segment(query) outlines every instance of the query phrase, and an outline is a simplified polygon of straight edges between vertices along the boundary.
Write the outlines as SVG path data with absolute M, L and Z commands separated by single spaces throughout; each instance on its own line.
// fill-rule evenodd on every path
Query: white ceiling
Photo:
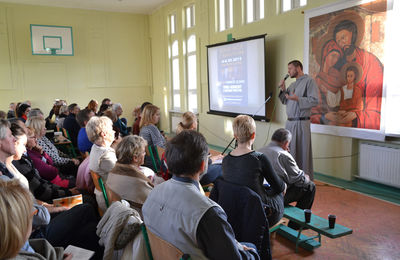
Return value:
M 0 2 L 6 2 L 20 4 L 25 4 L 47 6 L 57 7 L 72 8 L 86 9 L 95 10 L 117 12 L 126 12 L 144 14 L 149 14 L 151 13 L 160 7 L 172 1 L 173 0 L 0 0 Z

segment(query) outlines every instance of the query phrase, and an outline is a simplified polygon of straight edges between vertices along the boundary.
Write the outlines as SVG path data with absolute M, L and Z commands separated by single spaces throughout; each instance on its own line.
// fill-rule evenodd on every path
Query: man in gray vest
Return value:
M 315 192 L 315 184 L 312 182 L 307 174 L 297 166 L 296 162 L 293 157 L 289 152 L 289 147 L 292 136 L 289 130 L 281 128 L 276 130 L 272 136 L 270 144 L 258 150 L 260 152 L 265 154 L 270 161 L 276 173 L 287 185 L 287 189 L 284 198 L 284 204 L 287 205 L 292 202 L 297 201 L 296 207 L 303 209 L 311 209 L 314 200 Z M 290 225 L 296 224 L 294 223 Z
M 208 147 L 205 138 L 199 133 L 195 131 L 183 131 L 166 144 L 166 159 L 169 170 L 173 175 L 171 179 L 155 187 L 146 200 L 142 209 L 144 222 L 149 230 L 176 247 L 184 253 L 190 255 L 192 259 L 259 259 L 258 255 L 255 250 L 249 248 L 235 241 L 234 233 L 230 225 L 227 221 L 227 216 L 221 207 L 200 192 L 201 187 L 199 183 L 200 178 L 207 170 Z

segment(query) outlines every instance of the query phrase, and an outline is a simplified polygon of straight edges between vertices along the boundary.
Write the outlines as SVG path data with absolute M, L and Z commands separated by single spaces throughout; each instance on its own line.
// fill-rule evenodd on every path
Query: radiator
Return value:
M 399 148 L 383 146 L 367 143 L 360 143 L 360 156 L 359 165 L 360 177 L 372 181 L 377 182 L 396 187 L 400 187 L 400 150 Z

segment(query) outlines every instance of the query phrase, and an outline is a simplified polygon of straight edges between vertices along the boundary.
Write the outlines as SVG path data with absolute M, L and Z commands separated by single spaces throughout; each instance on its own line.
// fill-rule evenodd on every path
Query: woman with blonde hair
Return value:
M 113 124 L 110 118 L 103 116 L 99 117 L 93 116 L 89 121 L 86 126 L 86 131 L 89 139 L 93 144 L 90 155 L 89 160 L 89 169 L 98 174 L 102 178 L 103 182 L 107 182 L 108 174 L 115 165 L 117 160 L 116 156 L 115 151 L 111 146 L 115 140 L 114 135 Z M 105 213 L 106 207 L 104 198 L 102 192 L 95 189 L 96 200 L 101 210 Z
M 222 175 L 222 171 L 221 162 L 224 156 L 222 155 L 216 155 L 212 156 L 209 156 L 208 161 L 208 169 L 206 174 L 202 175 L 200 182 L 201 185 L 205 185 L 209 184 L 213 182 Z M 197 130 L 198 125 L 197 121 L 197 117 L 193 112 L 187 111 L 182 116 L 181 122 L 178 125 L 176 130 L 176 134 L 178 134 L 183 131 L 186 130 Z M 172 177 L 171 174 L 170 177 Z M 163 158 L 164 160 L 164 155 Z
M 159 130 L 156 126 L 160 119 L 160 109 L 156 106 L 150 104 L 146 106 L 145 106 L 142 117 L 139 127 L 140 127 L 140 131 L 139 135 L 145 139 L 148 143 L 148 145 L 153 145 L 165 148 L 166 141 Z
M 154 187 L 151 181 L 155 173 L 150 168 L 140 166 L 144 163 L 146 141 L 142 137 L 135 135 L 131 135 L 123 138 L 116 148 L 117 161 L 114 167 L 108 175 L 107 183 L 107 188 L 109 188 L 121 197 L 121 199 L 127 200 L 131 205 L 131 207 L 137 210 L 141 213 L 141 208 L 147 197 Z
M 160 119 L 160 110 L 158 107 L 148 103 L 145 107 L 142 113 L 142 117 L 139 125 L 140 131 L 139 136 L 143 137 L 147 142 L 149 146 L 157 146 L 163 148 L 165 148 L 166 143 L 165 139 L 159 130 L 156 125 Z M 151 157 L 147 156 L 145 158 L 145 165 L 153 170 L 155 170 L 152 162 Z
M 182 116 L 181 122 L 179 122 L 176 130 L 176 134 L 178 134 L 184 130 L 197 130 L 198 123 L 197 122 L 197 117 L 193 112 L 189 111 L 186 111 Z
M 37 239 L 27 242 L 32 230 L 32 218 L 36 213 L 33 206 L 33 198 L 29 190 L 21 186 L 18 180 L 12 180 L 8 181 L 0 180 L 0 230 L 2 230 L 2 234 L 0 237 L 0 259 L 48 259 L 52 260 L 67 259 L 71 259 L 73 255 L 68 255 L 64 259 L 63 248 L 53 248 L 50 243 L 43 239 Z
M 233 130 L 235 139 L 237 140 L 238 146 L 225 157 L 222 162 L 223 176 L 224 180 L 239 185 L 246 186 L 254 191 L 260 196 L 263 203 L 270 207 L 267 216 L 270 227 L 274 225 L 283 217 L 284 204 L 283 197 L 286 190 L 286 184 L 276 174 L 267 157 L 263 154 L 252 149 L 252 146 L 255 140 L 256 126 L 254 119 L 246 115 L 238 115 L 233 122 Z M 270 185 L 263 186 L 264 178 Z

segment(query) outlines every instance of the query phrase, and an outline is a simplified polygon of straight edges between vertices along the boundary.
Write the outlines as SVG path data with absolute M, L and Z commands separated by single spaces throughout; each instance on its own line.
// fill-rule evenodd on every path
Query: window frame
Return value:
M 280 13 L 285 13 L 291 11 L 295 9 L 301 8 L 307 6 L 308 3 L 307 0 L 304 0 L 305 1 L 306 1 L 304 5 L 301 5 L 301 2 L 302 0 L 289 0 L 290 2 L 290 9 L 286 10 L 283 10 L 283 8 L 284 4 L 282 3 L 286 0 L 279 0 L 280 4 Z
M 243 24 L 248 24 L 256 22 L 261 20 L 265 18 L 265 0 L 243 0 L 243 6 L 242 4 L 243 12 Z M 254 3 L 252 5 L 253 13 L 252 21 L 248 21 L 248 9 L 249 5 L 247 4 L 250 2 Z M 260 3 L 262 2 L 263 4 Z
M 169 14 L 168 17 L 168 59 L 169 67 L 170 83 L 171 89 L 170 87 L 171 99 L 171 108 L 174 110 L 179 111 L 182 109 L 182 105 L 181 84 L 182 86 L 181 79 L 181 75 L 180 71 L 181 65 L 181 51 L 177 22 L 177 13 L 174 11 Z M 174 77 L 175 70 L 173 64 L 177 59 L 178 66 L 177 70 L 178 76 L 178 86 L 175 90 Z M 177 43 L 178 50 L 176 55 L 173 55 L 173 46 L 176 41 Z M 179 105 L 176 104 L 175 99 L 175 95 L 179 95 Z M 174 17 L 174 29 L 172 26 L 171 17 Z
M 222 32 L 233 28 L 233 24 L 234 24 L 233 20 L 234 12 L 233 8 L 234 4 L 233 0 L 215 0 L 216 18 L 216 31 L 218 32 Z M 225 28 L 221 29 L 221 23 L 222 25 L 221 18 L 221 13 L 220 11 L 221 7 L 220 3 L 224 1 L 224 18 L 225 18 L 223 22 L 224 27 Z
M 194 3 L 191 4 L 184 7 L 184 15 L 185 25 L 182 37 L 183 39 L 183 47 L 184 69 L 184 83 L 185 101 L 186 109 L 198 114 L 199 108 L 199 97 L 198 92 L 199 94 L 198 71 L 198 48 L 196 30 L 196 25 L 195 21 L 191 27 L 187 27 L 187 9 L 191 8 L 192 12 L 191 17 L 195 20 L 196 14 L 195 15 L 196 8 Z M 196 60 L 195 64 L 196 68 L 195 67 L 196 76 L 195 83 L 196 89 L 189 89 L 189 81 L 190 75 L 188 74 L 190 70 L 189 69 L 189 58 L 194 55 Z M 191 109 L 190 102 L 189 104 L 191 94 L 195 94 L 197 100 L 195 108 Z M 193 36 L 194 38 L 195 49 L 189 52 L 189 39 Z

